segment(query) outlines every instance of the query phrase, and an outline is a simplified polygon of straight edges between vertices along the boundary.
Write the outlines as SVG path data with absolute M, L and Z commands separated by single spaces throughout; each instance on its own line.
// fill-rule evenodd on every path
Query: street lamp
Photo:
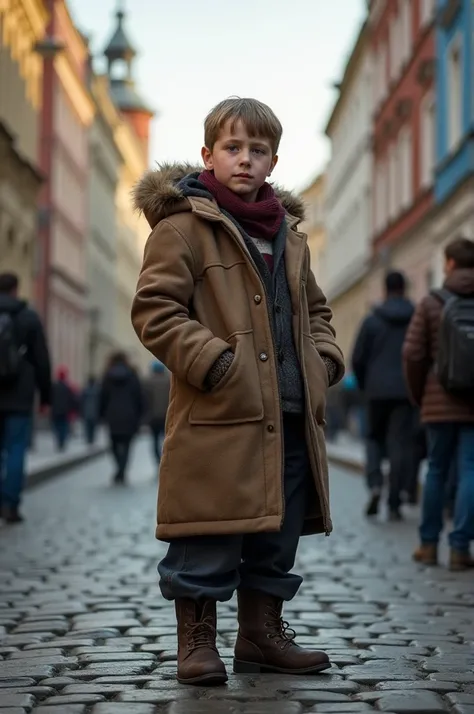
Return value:
M 65 45 L 52 36 L 45 36 L 42 40 L 36 43 L 34 47 L 34 51 L 38 54 L 45 60 L 52 60 L 60 53 L 65 49 Z

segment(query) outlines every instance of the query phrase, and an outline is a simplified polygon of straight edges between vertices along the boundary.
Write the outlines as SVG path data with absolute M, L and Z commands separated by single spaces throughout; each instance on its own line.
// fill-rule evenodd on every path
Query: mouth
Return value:
M 253 176 L 247 173 L 238 173 L 240 174 L 236 174 L 235 177 L 249 180 L 253 178 Z

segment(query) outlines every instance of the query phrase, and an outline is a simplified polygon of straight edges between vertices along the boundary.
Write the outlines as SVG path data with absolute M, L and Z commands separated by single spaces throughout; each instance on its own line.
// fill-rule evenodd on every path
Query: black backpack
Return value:
M 8 312 L 2 312 L 0 315 L 0 386 L 9 385 L 19 377 L 23 355 L 25 350 L 19 343 L 16 332 L 15 316 Z
M 444 289 L 431 291 L 433 295 L 443 303 L 438 341 L 438 347 L 435 365 L 435 372 L 443 388 L 449 393 L 455 396 L 472 398 L 474 394 L 474 295 L 468 296 L 461 296 Z

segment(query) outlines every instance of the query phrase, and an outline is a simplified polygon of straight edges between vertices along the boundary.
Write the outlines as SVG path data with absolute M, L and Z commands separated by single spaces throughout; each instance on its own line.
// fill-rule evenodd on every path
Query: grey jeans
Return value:
M 161 592 L 166 599 L 173 600 L 178 598 L 207 599 L 227 602 L 238 587 L 256 589 L 285 600 L 290 600 L 294 597 L 302 582 L 302 578 L 290 572 L 294 565 L 297 547 L 302 532 L 310 484 L 310 466 L 305 437 L 305 419 L 303 415 L 284 414 L 284 478 L 285 512 L 284 521 L 279 532 L 236 535 L 187 537 L 171 540 L 166 557 L 158 564 Z

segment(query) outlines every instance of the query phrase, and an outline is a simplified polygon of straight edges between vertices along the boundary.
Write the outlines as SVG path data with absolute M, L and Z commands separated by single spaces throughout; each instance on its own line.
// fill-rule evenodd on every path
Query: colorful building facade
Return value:
M 35 47 L 43 38 L 48 20 L 48 11 L 43 0 L 22 1 L 0 0 L 0 271 L 11 271 L 19 275 L 21 295 L 28 299 L 34 299 L 34 278 L 36 262 L 37 215 L 37 200 L 42 181 L 39 163 L 39 140 L 38 131 L 42 102 L 43 61 Z
M 87 311 L 87 266 L 89 151 L 88 131 L 94 116 L 94 105 L 87 86 L 88 56 L 87 42 L 74 25 L 64 0 L 46 0 L 49 17 L 47 33 L 50 42 L 58 49 L 44 60 L 43 101 L 40 135 L 40 166 L 45 179 L 40 198 L 39 251 L 36 287 L 38 307 L 46 324 L 54 365 L 68 366 L 72 381 L 80 383 L 84 375 L 86 338 L 90 318 Z
M 358 326 L 367 310 L 367 280 L 371 257 L 372 159 L 371 131 L 372 127 L 372 82 L 373 68 L 370 48 L 368 24 L 364 23 L 346 65 L 342 79 L 337 85 L 338 95 L 326 127 L 326 133 L 331 143 L 331 155 L 327 170 L 326 201 L 325 211 L 327 232 L 325 260 L 325 288 L 334 316 L 334 323 L 340 344 L 346 357 L 350 355 Z

